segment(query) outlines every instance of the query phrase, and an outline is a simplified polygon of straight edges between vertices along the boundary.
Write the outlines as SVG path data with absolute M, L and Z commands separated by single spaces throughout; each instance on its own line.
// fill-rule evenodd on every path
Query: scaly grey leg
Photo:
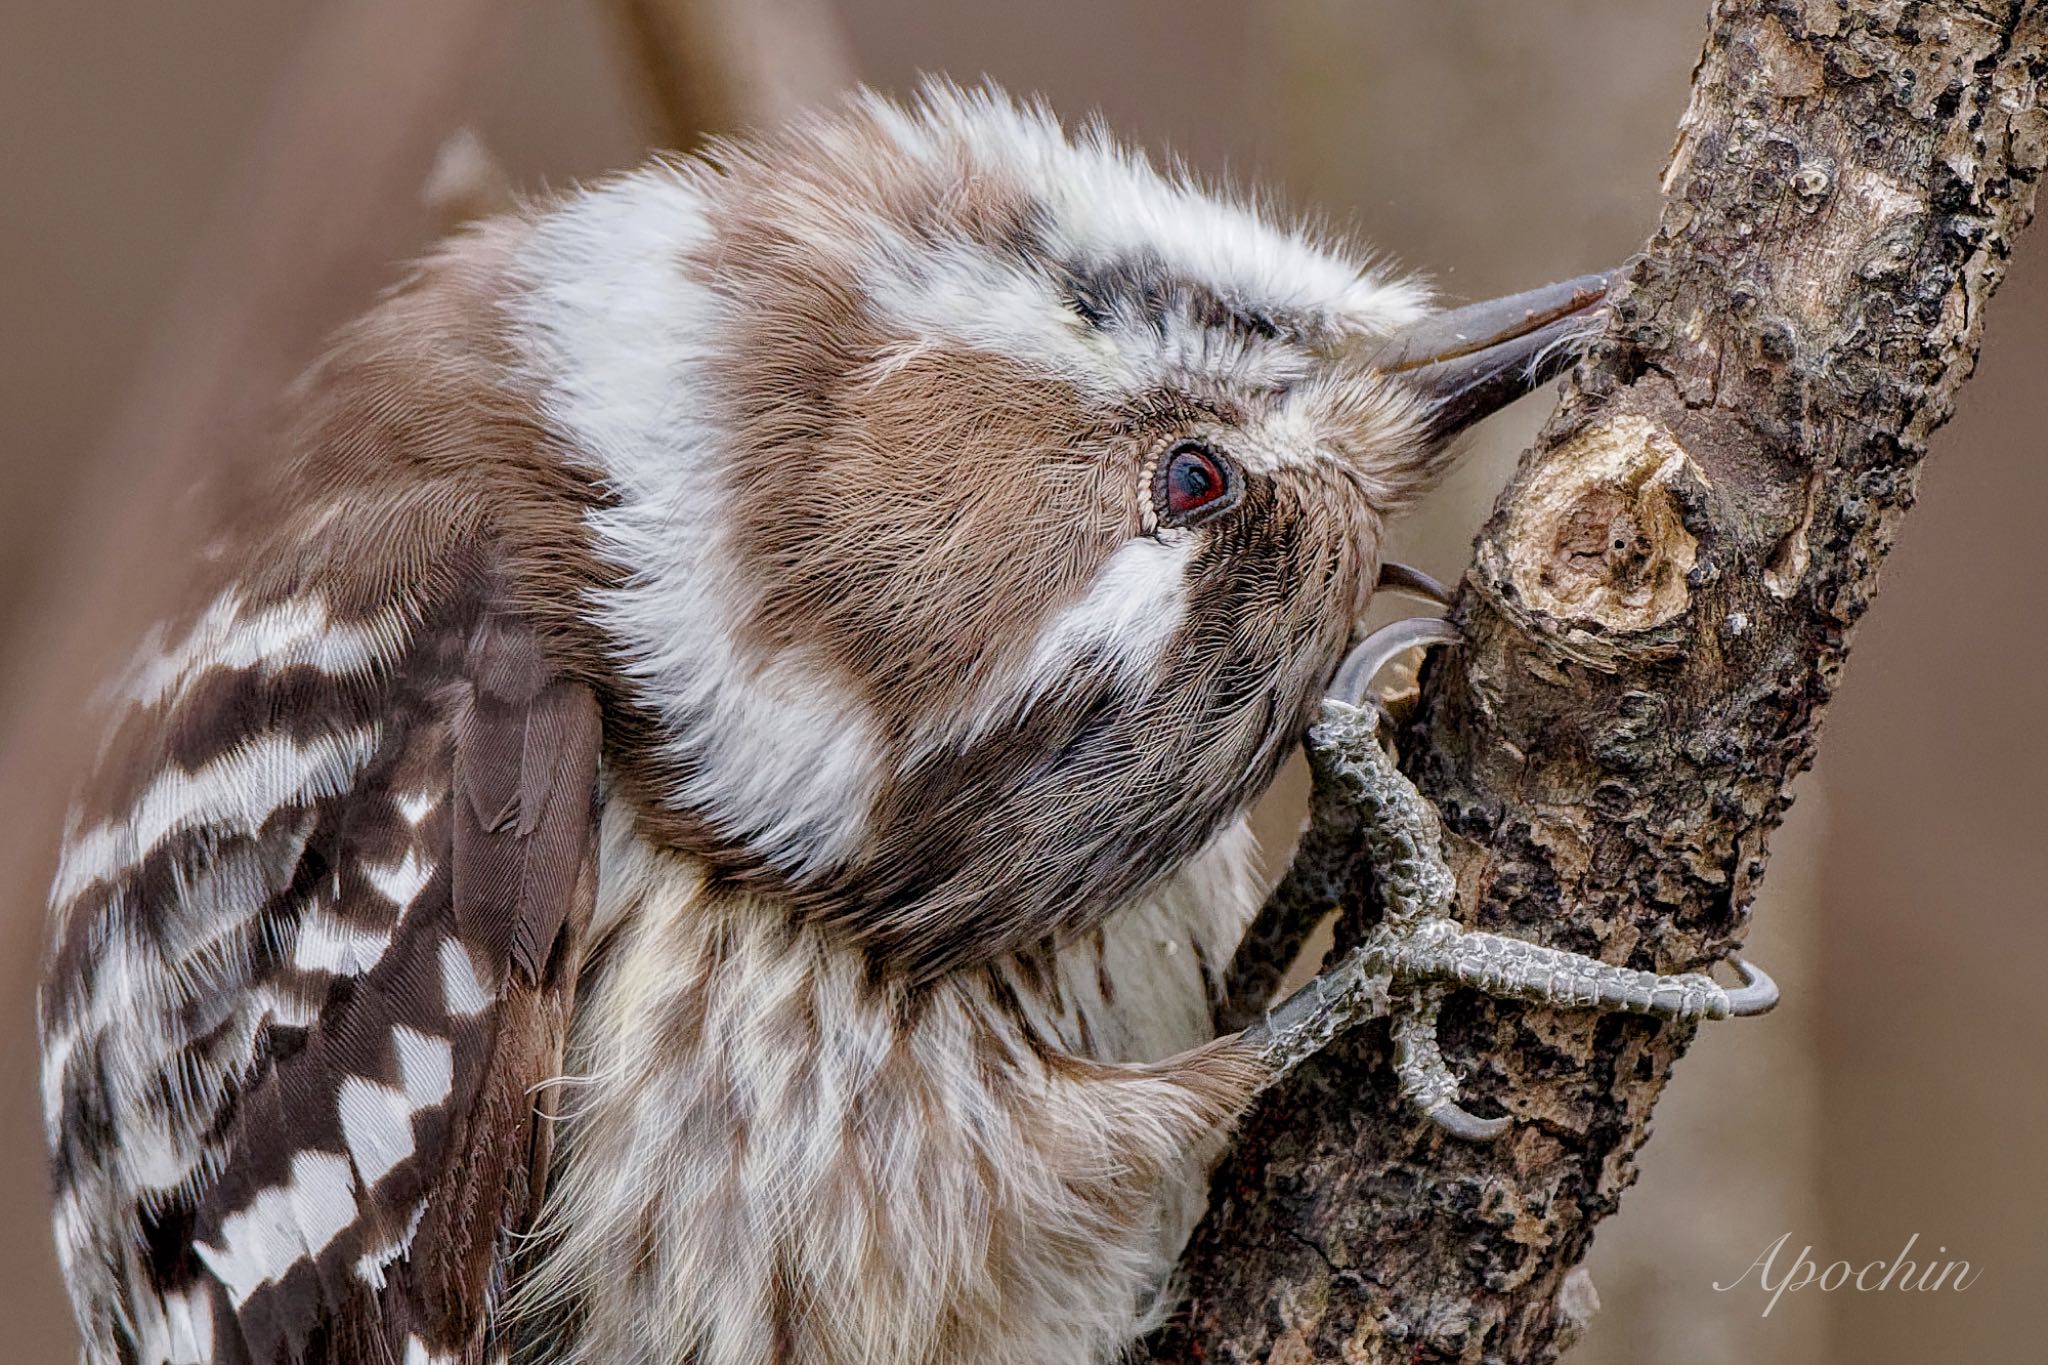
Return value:
M 1405 1095 L 1430 1120 L 1459 1138 L 1485 1142 L 1503 1135 L 1512 1124 L 1506 1116 L 1484 1119 L 1472 1115 L 1458 1104 L 1458 1083 L 1442 1056 L 1437 1036 L 1438 1017 L 1445 990 L 1439 985 L 1430 982 L 1399 989 L 1392 998 L 1392 1030 L 1395 1072 Z
M 1435 1037 L 1436 1015 L 1446 988 L 1466 985 L 1493 996 L 1557 1008 L 1616 1010 L 1689 1021 L 1761 1013 L 1776 1003 L 1777 989 L 1765 974 L 1733 958 L 1745 984 L 1729 991 L 1702 973 L 1666 976 L 1608 964 L 1586 956 L 1485 932 L 1466 930 L 1450 916 L 1457 888 L 1443 856 L 1437 815 L 1378 742 L 1378 708 L 1333 695 L 1308 739 L 1319 792 L 1360 813 L 1359 832 L 1383 904 L 1383 917 L 1360 945 L 1245 1032 L 1279 1076 L 1323 1048 L 1337 1033 L 1384 1012 L 1392 1016 L 1397 1072 L 1404 1094 L 1435 1122 L 1457 1136 L 1485 1140 L 1506 1131 L 1507 1119 L 1480 1119 L 1458 1106 L 1458 1085 L 1443 1059 Z M 1362 697 L 1373 663 L 1415 643 L 1455 638 L 1443 622 L 1417 626 L 1403 621 L 1367 640 L 1339 674 L 1342 692 Z
M 1233 954 L 1213 1011 L 1218 1033 L 1237 1033 L 1262 1018 L 1312 930 L 1332 912 L 1355 877 L 1361 856 L 1358 812 L 1318 773 L 1307 823 L 1285 874 L 1251 922 Z M 1439 620 L 1425 619 L 1377 632 L 1347 659 L 1348 673 L 1340 688 L 1358 690 L 1345 699 L 1360 702 L 1375 673 L 1406 648 L 1458 639 L 1454 630 Z M 1420 570 L 1388 560 L 1380 567 L 1376 591 L 1406 593 L 1446 607 L 1451 601 L 1450 589 Z M 1309 750 L 1311 765 L 1317 762 L 1318 750 Z

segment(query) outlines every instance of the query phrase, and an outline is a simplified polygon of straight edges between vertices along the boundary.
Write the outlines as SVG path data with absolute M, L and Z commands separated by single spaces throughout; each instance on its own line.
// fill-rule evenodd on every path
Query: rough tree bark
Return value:
M 1482 530 L 1454 611 L 1469 643 L 1432 661 L 1403 740 L 1406 767 L 1443 813 L 1467 922 L 1663 972 L 1701 969 L 1737 945 L 1790 780 L 1811 762 L 1819 720 L 1914 486 L 1920 458 L 1975 363 L 1983 313 L 2048 160 L 2048 7 L 2039 0 L 1719 0 L 1666 178 L 1662 222 L 1615 301 L 1613 321 Z M 1364 1029 L 1271 1095 L 1246 1124 L 1184 1263 L 1189 1305 L 1153 1342 L 1155 1361 L 1548 1361 L 1575 1339 L 1593 1300 L 1576 1268 L 1629 1181 L 1658 1096 L 1691 1031 L 1650 1021 L 1497 1007 L 1465 991 L 1443 1011 L 1443 1041 L 1475 1111 L 1513 1114 L 1513 1130 L 1492 1147 L 1454 1142 L 1419 1120 L 1396 1097 L 1384 1025 Z M 1374 915 L 1370 884 L 1352 884 L 1338 926 L 1340 948 Z

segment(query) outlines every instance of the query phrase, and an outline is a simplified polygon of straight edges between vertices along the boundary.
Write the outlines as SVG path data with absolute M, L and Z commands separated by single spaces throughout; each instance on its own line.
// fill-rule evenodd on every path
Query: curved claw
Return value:
M 1754 966 L 1732 952 L 1727 959 L 1743 978 L 1743 986 L 1726 992 L 1730 1017 L 1743 1017 L 1763 1014 L 1773 1008 L 1779 1001 L 1779 989 L 1774 980 L 1761 969 Z
M 1458 1102 L 1458 1082 L 1443 1058 L 1435 1031 L 1444 992 L 1442 985 L 1431 984 L 1390 995 L 1388 1005 L 1394 1049 L 1394 1069 L 1405 1097 L 1430 1122 L 1460 1140 L 1484 1142 L 1499 1138 L 1512 1125 L 1509 1117 L 1485 1119 L 1468 1112 Z
M 1437 643 L 1454 644 L 1462 642 L 1462 636 L 1447 621 L 1436 617 L 1411 617 L 1396 621 L 1370 634 L 1356 646 L 1339 666 L 1327 695 L 1355 706 L 1364 704 L 1371 682 L 1378 672 L 1399 655 L 1410 648 Z
M 1451 602 L 1451 590 L 1441 582 L 1415 567 L 1391 561 L 1381 563 L 1375 590 L 1401 592 L 1429 601 L 1441 607 L 1448 607 Z
M 1513 1125 L 1510 1117 L 1482 1118 L 1472 1114 L 1456 1103 L 1448 1101 L 1424 1111 L 1425 1117 L 1449 1134 L 1462 1140 L 1478 1142 L 1490 1142 L 1498 1139 Z

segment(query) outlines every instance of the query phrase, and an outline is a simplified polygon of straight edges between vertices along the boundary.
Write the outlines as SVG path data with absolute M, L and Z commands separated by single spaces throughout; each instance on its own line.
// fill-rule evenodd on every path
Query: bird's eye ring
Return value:
M 1154 500 L 1162 526 L 1188 526 L 1218 514 L 1236 503 L 1241 482 L 1234 469 L 1224 458 L 1200 442 L 1186 440 L 1174 443 L 1163 455 L 1154 479 Z

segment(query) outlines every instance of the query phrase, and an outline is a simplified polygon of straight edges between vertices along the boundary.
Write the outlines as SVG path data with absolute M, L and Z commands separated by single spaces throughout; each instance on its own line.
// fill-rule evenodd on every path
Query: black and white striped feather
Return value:
M 552 674 L 530 628 L 504 603 L 484 554 L 433 601 L 348 620 L 313 593 L 268 602 L 233 588 L 143 660 L 124 699 L 128 707 L 70 830 L 56 890 L 57 927 L 41 1010 L 61 1252 L 85 1312 L 89 1362 L 473 1362 L 500 1356 L 495 1310 L 518 1234 L 539 1195 L 548 1147 L 543 1084 L 558 1072 L 578 942 L 592 902 L 598 718 L 589 690 Z

